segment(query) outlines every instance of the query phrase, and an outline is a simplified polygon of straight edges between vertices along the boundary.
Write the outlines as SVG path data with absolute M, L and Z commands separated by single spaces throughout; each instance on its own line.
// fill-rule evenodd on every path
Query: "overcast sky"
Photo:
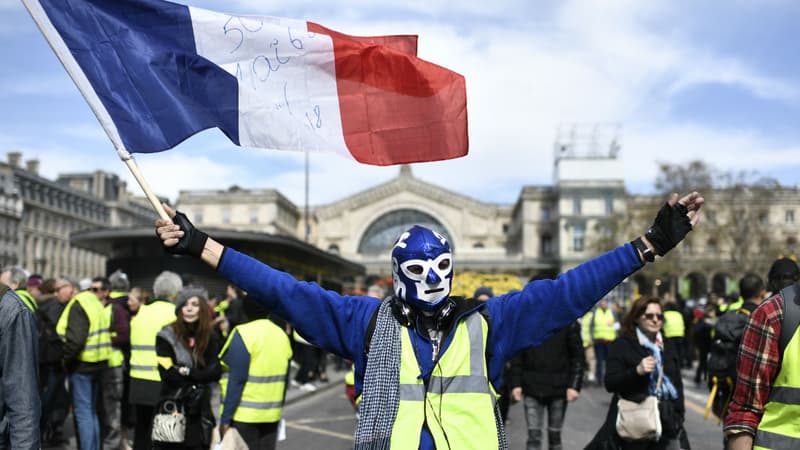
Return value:
M 351 35 L 418 34 L 420 57 L 465 75 L 467 85 L 470 155 L 456 160 L 413 165 L 415 176 L 483 201 L 514 203 L 523 185 L 552 184 L 553 148 L 559 127 L 605 123 L 618 124 L 627 189 L 635 193 L 651 192 L 659 160 L 682 164 L 698 157 L 722 170 L 756 170 L 793 187 L 800 181 L 800 41 L 797 37 L 800 3 L 792 0 L 661 1 L 405 0 L 339 0 L 333 3 L 308 0 L 189 0 L 184 3 L 221 12 L 279 16 L 312 21 Z M 22 151 L 25 159 L 38 158 L 44 176 L 101 169 L 121 174 L 135 194 L 141 193 L 79 92 L 18 0 L 0 0 L 0 158 L 8 151 Z M 235 147 L 216 128 L 198 134 L 170 151 L 135 156 L 155 192 L 175 200 L 180 189 L 223 189 L 235 184 L 245 188 L 277 188 L 299 206 L 304 203 L 304 154 Z M 333 154 L 311 154 L 310 204 L 328 203 L 393 178 L 399 167 L 368 167 Z

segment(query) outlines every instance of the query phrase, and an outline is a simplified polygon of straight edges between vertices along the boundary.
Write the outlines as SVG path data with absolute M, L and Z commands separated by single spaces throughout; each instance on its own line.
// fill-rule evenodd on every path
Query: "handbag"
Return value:
M 618 409 L 616 424 L 616 430 L 618 435 L 623 439 L 628 441 L 645 440 L 657 441 L 661 437 L 662 429 L 657 397 L 654 395 L 649 395 L 643 401 L 638 403 L 620 398 L 617 403 Z M 656 387 L 656 393 L 660 390 L 663 372 L 659 370 L 659 375 Z
M 171 443 L 184 443 L 186 427 L 186 417 L 182 405 L 179 404 L 177 400 L 165 400 L 160 405 L 153 419 L 153 423 L 151 435 L 152 442 Z

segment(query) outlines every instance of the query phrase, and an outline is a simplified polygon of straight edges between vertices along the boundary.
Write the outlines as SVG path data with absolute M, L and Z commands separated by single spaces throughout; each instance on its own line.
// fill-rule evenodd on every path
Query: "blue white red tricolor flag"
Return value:
M 130 153 L 151 153 L 169 149 L 201 130 L 217 127 L 237 145 L 272 149 L 337 152 L 367 164 L 384 165 L 447 159 L 467 155 L 468 147 L 465 80 L 461 75 L 416 57 L 417 36 L 355 37 L 341 34 L 314 23 L 274 17 L 225 14 L 159 0 L 22 0 L 29 12 L 90 105 L 123 159 Z

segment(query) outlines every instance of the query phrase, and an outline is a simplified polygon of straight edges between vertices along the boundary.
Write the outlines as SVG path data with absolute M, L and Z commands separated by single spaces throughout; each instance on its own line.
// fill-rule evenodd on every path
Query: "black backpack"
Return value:
M 45 365 L 59 364 L 63 358 L 63 341 L 56 331 L 57 322 L 54 322 L 51 317 L 46 314 L 43 308 L 38 308 L 37 313 L 39 321 L 39 363 Z
M 751 303 L 745 303 L 742 308 L 735 311 L 731 311 L 721 316 L 714 327 L 713 336 L 708 358 L 708 374 L 710 394 L 706 412 L 707 418 L 709 408 L 718 418 L 722 419 L 726 412 L 736 384 L 736 364 L 739 346 L 745 328 L 750 315 L 755 306 Z

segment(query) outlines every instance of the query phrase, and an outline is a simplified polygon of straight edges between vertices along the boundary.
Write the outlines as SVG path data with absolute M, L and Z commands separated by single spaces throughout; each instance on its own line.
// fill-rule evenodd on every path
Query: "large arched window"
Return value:
M 389 212 L 383 215 L 373 222 L 367 229 L 362 237 L 358 249 L 358 253 L 366 255 L 376 255 L 388 252 L 401 233 L 414 225 L 420 225 L 431 229 L 450 239 L 445 229 L 437 219 L 426 213 L 417 210 L 409 209 L 402 209 Z

